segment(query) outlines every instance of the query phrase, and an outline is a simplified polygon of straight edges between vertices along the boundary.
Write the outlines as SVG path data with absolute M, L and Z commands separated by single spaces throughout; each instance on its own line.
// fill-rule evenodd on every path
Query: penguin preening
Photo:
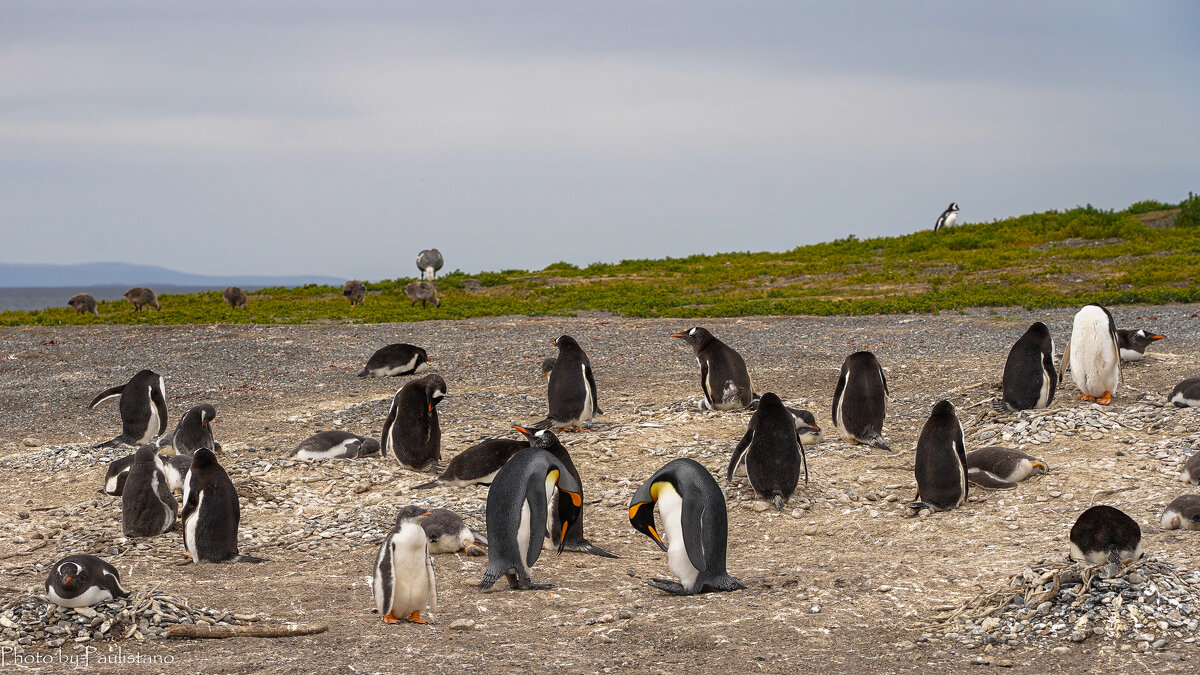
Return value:
M 443 256 L 437 248 L 420 251 L 416 260 L 417 267 L 423 274 L 423 278 L 430 281 L 434 280 L 438 271 L 443 267 L 444 261 Z
M 922 430 L 917 442 L 914 471 L 918 488 L 917 501 L 909 506 L 915 510 L 927 508 L 933 511 L 947 511 L 962 505 L 967 498 L 969 486 L 963 429 L 953 406 L 949 401 L 944 400 L 935 404 Z
M 613 558 L 619 557 L 608 551 L 594 545 L 584 537 L 584 532 L 582 499 L 583 491 L 581 477 L 568 452 L 554 433 L 548 430 L 532 430 L 518 426 L 513 427 L 527 437 L 531 447 L 539 448 L 548 451 L 566 467 L 567 471 L 578 485 L 577 494 L 564 492 L 556 489 L 549 494 L 548 513 L 546 524 L 546 532 L 552 544 L 559 546 L 559 550 L 566 550 Z M 569 529 L 562 528 L 563 521 L 561 514 L 568 511 L 574 513 L 575 518 Z M 572 504 L 578 497 L 580 504 Z
M 147 369 L 138 372 L 127 383 L 113 387 L 97 395 L 88 406 L 89 410 L 93 409 L 100 403 L 114 397 L 120 397 L 118 406 L 122 422 L 122 433 L 111 440 L 98 444 L 93 447 L 109 447 L 122 444 L 140 446 L 150 442 L 153 438 L 165 432 L 167 421 L 167 412 L 165 398 L 165 386 L 162 376 Z
M 1174 499 L 1166 508 L 1160 520 L 1161 529 L 1177 529 L 1196 530 L 1200 529 L 1200 495 L 1194 494 L 1185 494 Z
M 1048 407 L 1053 401 L 1057 380 L 1054 364 L 1054 343 L 1047 326 L 1040 321 L 1032 324 L 1010 350 L 1004 367 L 1002 385 L 1004 402 L 1015 410 Z
M 1194 453 L 1185 461 L 1179 477 L 1181 481 L 1190 483 L 1200 485 L 1200 451 Z
M 1125 513 L 1113 507 L 1105 505 L 1096 505 L 1086 510 L 1077 520 L 1070 530 L 1070 556 L 1072 560 L 1084 561 L 1094 564 L 1101 564 L 1131 559 L 1137 560 L 1142 557 L 1141 542 L 1141 530 L 1137 523 Z
M 486 505 L 486 524 L 488 539 L 488 563 L 479 587 L 481 591 L 491 588 L 501 576 L 507 576 L 511 589 L 538 590 L 552 588 L 553 584 L 533 584 L 530 577 L 531 569 L 541 554 L 549 508 L 549 498 L 555 488 L 571 497 L 560 507 L 559 514 L 563 534 L 568 531 L 579 515 L 582 505 L 581 488 L 563 463 L 546 450 L 530 447 L 516 453 L 497 473 L 489 489 Z M 558 547 L 560 555 L 565 542 L 565 536 Z
M 935 232 L 943 227 L 951 227 L 956 223 L 959 210 L 957 203 L 951 203 L 943 212 L 936 221 L 934 229 Z
M 690 595 L 711 591 L 732 591 L 746 588 L 726 571 L 728 529 L 725 497 L 717 483 L 705 467 L 692 459 L 682 458 L 667 463 L 638 488 L 630 501 L 629 516 L 632 526 L 655 541 L 662 550 L 668 553 L 669 568 L 680 582 L 663 579 L 650 579 L 647 584 L 676 595 Z M 669 546 L 655 528 L 654 510 L 658 506 Z
M 456 553 L 463 550 L 468 556 L 485 556 L 486 552 L 487 540 L 484 534 L 467 526 L 461 516 L 446 509 L 431 509 L 419 523 L 426 533 L 430 554 Z
M 848 356 L 843 363 L 833 398 L 832 419 L 846 441 L 864 444 L 891 452 L 890 448 L 883 442 L 882 433 L 886 403 L 889 393 L 885 375 L 875 355 L 868 351 L 859 351 Z
M 110 564 L 95 556 L 84 554 L 73 554 L 65 557 L 53 565 L 45 583 L 46 595 L 51 602 L 62 607 L 74 608 L 88 606 L 131 595 L 120 584 L 119 572 Z
M 1200 377 L 1189 378 L 1182 381 L 1174 387 L 1168 397 L 1168 401 L 1177 407 L 1200 407 Z
M 410 375 L 420 373 L 428 369 L 430 360 L 425 349 L 406 343 L 398 343 L 385 346 L 373 353 L 358 376 L 363 377 L 373 376 L 378 377 Z
M 446 395 L 446 383 L 440 375 L 432 374 L 410 381 L 397 391 L 381 434 L 381 447 L 382 457 L 392 453 L 400 464 L 421 471 L 441 459 L 441 431 L 436 407 Z
M 1018 450 L 1004 447 L 991 446 L 972 451 L 965 456 L 968 480 L 981 487 L 991 489 L 1015 489 L 1019 482 L 1033 475 L 1047 474 L 1049 470 L 1045 462 Z
M 376 609 L 387 623 L 411 622 L 416 623 L 428 623 L 419 615 L 422 610 L 437 611 L 436 577 L 421 520 L 432 514 L 420 506 L 405 506 L 398 513 L 395 527 L 384 539 L 376 558 L 372 586 Z
M 750 484 L 758 495 L 770 503 L 779 511 L 794 493 L 803 466 L 805 484 L 808 484 L 808 471 L 805 452 L 796 429 L 796 419 L 783 404 L 776 394 L 768 392 L 761 396 L 757 410 L 750 419 L 746 433 L 735 448 L 727 470 L 727 480 L 732 481 L 737 467 L 744 462 Z
M 137 451 L 122 490 L 122 530 L 127 537 L 142 537 L 155 536 L 171 530 L 175 524 L 178 507 L 162 467 L 162 462 L 154 445 L 146 444 Z
M 217 447 L 211 427 L 210 422 L 215 419 L 216 411 L 213 405 L 206 403 L 195 406 L 186 412 L 178 421 L 175 429 L 158 440 L 156 444 L 158 448 L 171 447 L 176 454 L 193 455 L 199 448 L 206 448 L 216 451 Z
M 485 440 L 468 448 L 451 459 L 444 472 L 434 480 L 413 487 L 413 489 L 426 489 L 444 485 L 455 487 L 464 487 L 472 485 L 489 485 L 497 472 L 515 453 L 530 446 L 528 441 L 496 438 Z
M 596 385 L 589 358 L 575 339 L 565 334 L 551 342 L 560 350 L 549 376 L 547 395 L 549 411 L 546 419 L 531 426 L 538 429 L 553 428 L 559 430 L 570 429 L 581 430 L 581 424 L 591 421 L 594 416 L 604 414 L 599 407 Z
M 700 370 L 700 379 L 704 396 L 699 405 L 702 409 L 727 411 L 748 408 L 755 399 L 752 382 L 743 358 L 739 353 L 715 337 L 706 328 L 694 327 L 685 332 L 672 334 L 673 338 L 681 338 L 692 347 Z
M 1124 362 L 1135 362 L 1143 360 L 1146 355 L 1146 348 L 1158 340 L 1165 339 L 1165 336 L 1141 329 L 1136 330 L 1118 329 L 1117 334 L 1119 357 Z
M 325 430 L 312 435 L 300 442 L 288 456 L 298 459 L 320 460 L 341 459 L 353 459 L 364 456 L 380 453 L 380 444 L 375 439 L 340 430 Z
M 201 448 L 194 454 L 191 466 L 185 478 L 181 519 L 185 548 L 194 563 L 204 561 L 217 563 L 238 562 L 258 563 L 267 561 L 258 557 L 239 555 L 238 530 L 240 523 L 240 507 L 236 490 L 227 473 L 217 461 L 215 453 L 207 448 Z
M 1120 384 L 1120 363 L 1115 324 L 1111 314 L 1106 308 L 1094 303 L 1083 307 L 1074 317 L 1071 339 L 1066 345 L 1059 370 L 1059 383 L 1066 372 L 1069 368 L 1073 379 L 1080 390 L 1079 399 L 1108 405 Z

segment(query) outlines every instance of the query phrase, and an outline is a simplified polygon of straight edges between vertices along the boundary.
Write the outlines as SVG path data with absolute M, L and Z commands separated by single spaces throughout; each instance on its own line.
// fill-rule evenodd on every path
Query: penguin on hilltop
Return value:
M 1002 401 L 1015 410 L 1049 407 L 1054 398 L 1056 383 L 1056 371 L 1054 365 L 1054 343 L 1047 326 L 1040 321 L 1032 324 L 1010 350 L 1004 367 L 1002 383 Z
M 833 398 L 832 419 L 846 441 L 864 444 L 890 452 L 890 448 L 884 443 L 881 435 L 885 416 L 886 401 L 889 393 L 885 375 L 875 355 L 868 351 L 859 351 L 848 356 L 843 363 Z
M 1168 401 L 1177 407 L 1200 407 L 1200 377 L 1188 378 L 1182 381 L 1174 387 L 1168 397 Z
M 914 471 L 918 488 L 917 501 L 909 506 L 916 511 L 927 508 L 933 511 L 947 511 L 962 505 L 968 496 L 968 472 L 966 464 L 964 434 L 953 404 L 944 400 L 936 403 L 922 430 L 917 442 Z
M 1200 452 L 1195 452 L 1185 462 L 1180 474 L 1179 479 L 1184 482 L 1200 485 Z
M 413 487 L 413 489 L 426 489 L 444 485 L 455 487 L 464 487 L 472 485 L 489 485 L 500 468 L 517 452 L 530 446 L 528 441 L 496 438 L 485 440 L 468 448 L 451 459 L 444 472 L 434 480 Z
M 372 588 L 377 610 L 387 623 L 411 622 L 416 623 L 428 623 L 419 615 L 422 610 L 437 611 L 437 590 L 433 564 L 421 521 L 432 514 L 422 507 L 409 505 L 402 508 L 398 513 L 395 527 L 385 538 L 379 550 L 374 569 Z
M 735 448 L 727 470 L 727 480 L 732 482 L 736 468 L 744 462 L 751 486 L 760 497 L 769 502 L 780 512 L 794 492 L 803 466 L 805 484 L 809 483 L 805 451 L 796 429 L 796 420 L 775 393 L 767 392 L 761 396 L 758 408 L 750 419 L 746 433 Z
M 998 490 L 1015 489 L 1019 482 L 1033 475 L 1041 475 L 1049 472 L 1045 462 L 1025 453 L 1015 449 L 993 446 L 989 446 L 968 453 L 965 459 L 969 481 L 981 487 Z
M 700 369 L 700 379 L 704 396 L 698 404 L 701 409 L 726 411 L 749 408 L 755 399 L 752 382 L 743 358 L 739 353 L 715 337 L 706 328 L 694 327 L 685 332 L 675 333 L 670 337 L 682 339 L 691 346 Z
M 219 464 L 213 451 L 202 447 L 196 451 L 190 468 L 185 478 L 181 519 L 185 548 L 194 563 L 204 561 L 216 563 L 239 562 L 258 563 L 267 561 L 262 558 L 240 555 L 238 547 L 238 530 L 240 522 L 240 507 L 236 490 L 226 471 Z
M 420 523 L 425 532 L 431 554 L 453 553 L 463 551 L 470 556 L 483 556 L 487 553 L 482 547 L 487 547 L 487 538 L 482 533 L 467 526 L 461 516 L 446 509 L 431 509 L 428 514 Z
M 546 419 L 534 425 L 535 429 L 581 430 L 580 424 L 592 421 L 594 416 L 604 414 L 599 407 L 596 386 L 590 362 L 586 354 L 575 339 L 566 334 L 552 341 L 559 350 L 554 367 L 549 376 L 547 397 L 550 411 Z
M 127 383 L 113 387 L 97 395 L 88 406 L 90 411 L 103 401 L 116 397 L 120 398 L 118 405 L 123 427 L 122 433 L 111 440 L 98 444 L 92 447 L 110 447 L 122 444 L 140 446 L 150 442 L 154 437 L 163 433 L 167 424 L 167 412 L 165 400 L 165 388 L 163 378 L 153 371 L 147 369 L 138 372 Z
M 943 227 L 950 227 L 954 226 L 957 220 L 959 209 L 957 203 L 951 203 L 943 212 L 936 221 L 934 229 L 935 232 Z
M 64 557 L 52 566 L 45 584 L 47 598 L 53 603 L 61 607 L 75 608 L 89 606 L 119 598 L 129 597 L 130 593 L 120 585 L 119 572 L 110 564 L 95 556 L 84 554 L 75 554 Z
M 594 545 L 584 537 L 583 512 L 582 501 L 577 506 L 573 503 L 576 498 L 575 493 L 568 493 L 555 489 L 549 495 L 546 533 L 552 546 L 559 546 L 559 550 L 566 550 L 613 558 L 620 557 Z M 554 433 L 548 430 L 531 430 L 516 425 L 515 429 L 525 435 L 531 446 L 548 451 L 565 466 L 568 472 L 578 485 L 578 499 L 582 499 L 582 480 L 568 452 Z M 569 529 L 562 528 L 564 511 L 574 513 L 574 519 Z
M 363 377 L 373 376 L 378 377 L 410 375 L 420 373 L 428 369 L 430 361 L 424 349 L 407 343 L 398 343 L 385 346 L 374 352 L 358 376 Z
M 544 449 L 530 447 L 516 453 L 497 473 L 489 489 L 486 505 L 486 522 L 488 537 L 488 563 L 479 587 L 482 592 L 490 589 L 501 576 L 507 576 L 511 589 L 540 590 L 552 588 L 553 584 L 533 584 L 530 577 L 531 569 L 540 555 L 545 537 L 545 523 L 548 517 L 550 496 L 555 488 L 569 496 L 558 515 L 564 534 L 578 518 L 582 505 L 581 488 L 563 463 Z M 565 537 L 560 540 L 559 554 L 565 544 Z
M 287 456 L 298 459 L 322 460 L 341 459 L 353 459 L 364 456 L 380 453 L 380 444 L 372 438 L 361 436 L 341 430 L 327 430 L 316 433 L 301 441 Z
M 177 514 L 177 503 L 171 491 L 156 447 L 147 443 L 137 451 L 122 490 L 122 532 L 129 537 L 144 537 L 155 536 L 171 530 L 175 523 Z
M 1200 495 L 1194 494 L 1185 494 L 1176 498 L 1166 507 L 1160 521 L 1161 529 L 1178 529 L 1195 530 L 1200 529 Z
M 217 447 L 210 424 L 217 414 L 214 405 L 206 403 L 195 406 L 186 412 L 178 421 L 174 430 L 160 438 L 155 444 L 159 448 L 171 447 L 176 454 L 191 455 L 199 448 L 207 448 L 215 451 Z
M 446 395 L 446 383 L 440 375 L 432 374 L 409 381 L 396 393 L 381 434 L 381 445 L 382 457 L 392 453 L 400 464 L 416 470 L 422 470 L 441 459 L 441 431 L 436 407 Z
M 680 582 L 655 578 L 646 583 L 667 592 L 678 595 L 690 595 L 711 591 L 728 592 L 746 588 L 726 571 L 727 542 L 727 512 L 724 494 L 707 469 L 693 459 L 681 458 L 667 463 L 638 488 L 630 501 L 629 516 L 632 526 L 655 541 L 662 550 L 668 553 L 669 568 Z M 654 509 L 658 505 L 669 547 L 655 528 Z
M 1070 530 L 1070 559 L 1096 564 L 1116 562 L 1128 559 L 1140 559 L 1143 554 L 1141 548 L 1141 530 L 1137 523 L 1125 513 L 1113 507 L 1105 505 L 1096 505 L 1086 510 L 1077 520 Z
M 131 454 L 112 461 L 108 466 L 105 478 L 104 486 L 101 492 L 115 496 L 122 496 L 128 475 L 137 455 Z M 170 490 L 173 491 L 182 489 L 183 479 L 191 463 L 191 457 L 187 455 L 177 455 L 164 460 L 160 454 L 158 459 Z
M 1059 370 L 1060 384 L 1067 369 L 1071 371 L 1073 379 L 1080 390 L 1079 399 L 1105 405 L 1109 404 L 1120 383 L 1120 362 L 1115 323 L 1111 314 L 1106 308 L 1094 303 L 1085 306 L 1075 315 L 1071 339 L 1066 345 Z
M 1135 362 L 1143 360 L 1146 355 L 1146 348 L 1158 340 L 1165 339 L 1165 336 L 1141 329 L 1136 330 L 1118 329 L 1116 332 L 1120 359 L 1124 362 Z

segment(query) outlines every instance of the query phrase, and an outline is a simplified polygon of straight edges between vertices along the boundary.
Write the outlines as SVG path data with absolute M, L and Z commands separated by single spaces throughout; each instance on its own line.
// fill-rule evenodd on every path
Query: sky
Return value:
M 1200 187 L 1200 6 L 1194 2 L 734 2 L 674 1 L 532 2 L 86 1 L 6 0 L 0 4 L 0 262 L 131 262 L 209 274 L 322 274 L 371 280 L 415 276 L 418 250 L 438 247 L 449 270 L 539 269 L 558 260 L 578 264 L 732 251 L 777 251 L 854 234 L 861 238 L 929 229 L 950 201 L 960 204 L 962 223 L 1085 204 L 1118 209 L 1145 198 L 1176 202 Z

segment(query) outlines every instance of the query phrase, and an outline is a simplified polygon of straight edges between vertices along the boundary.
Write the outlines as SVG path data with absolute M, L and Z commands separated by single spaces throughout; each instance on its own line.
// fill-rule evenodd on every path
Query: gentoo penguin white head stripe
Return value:
M 976 450 L 966 455 L 966 463 L 969 480 L 978 486 L 991 489 L 1015 489 L 1019 482 L 1030 476 L 1045 474 L 1049 469 L 1045 462 L 1018 450 L 1009 448 L 991 446 Z
M 959 209 L 957 203 L 951 203 L 943 212 L 939 217 L 935 224 L 934 230 L 935 232 L 942 227 L 952 227 L 956 222 Z
M 362 377 L 373 376 L 377 377 L 410 375 L 419 373 L 427 370 L 431 361 L 424 349 L 407 343 L 398 343 L 385 346 L 373 353 L 358 376 Z
M 1105 505 L 1098 505 L 1090 508 L 1080 515 L 1070 531 L 1070 557 L 1075 560 L 1098 564 L 1141 558 L 1141 530 L 1137 523 L 1125 513 L 1113 507 Z
M 845 440 L 872 446 L 891 452 L 881 436 L 885 415 L 886 401 L 889 395 L 887 382 L 883 370 L 874 354 L 868 351 L 860 351 L 849 355 L 843 363 L 833 398 L 832 419 Z
M 300 459 L 323 460 L 338 459 L 351 459 L 380 452 L 380 444 L 372 438 L 364 437 L 349 432 L 338 430 L 325 430 L 312 435 L 300 442 L 291 452 L 288 456 Z
M 421 470 L 441 459 L 441 431 L 436 405 L 442 401 L 447 392 L 445 380 L 440 375 L 432 374 L 410 381 L 397 391 L 381 434 L 382 456 L 393 454 L 399 463 L 412 469 Z
M 924 426 L 917 442 L 914 471 L 918 488 L 918 501 L 910 506 L 915 509 L 928 508 L 937 511 L 951 510 L 964 503 L 968 495 L 968 474 L 966 465 L 964 435 L 953 404 L 944 400 L 934 405 L 930 416 Z
M 575 339 L 566 334 L 551 342 L 560 349 L 547 386 L 547 394 L 549 410 L 547 418 L 532 427 L 537 428 L 579 428 L 580 424 L 592 420 L 594 416 L 603 414 L 599 407 L 596 385 L 589 358 Z
M 195 563 L 203 561 L 218 563 L 231 562 L 266 562 L 262 558 L 239 555 L 238 542 L 238 530 L 240 522 L 240 507 L 236 490 L 228 475 L 218 462 L 214 453 L 206 448 L 200 448 L 194 455 L 191 466 L 185 478 L 182 518 L 185 549 Z
M 154 445 L 146 444 L 137 451 L 122 491 L 122 524 L 124 535 L 131 537 L 142 537 L 153 536 L 169 531 L 174 525 L 177 513 L 177 505 L 162 467 L 162 462 Z
M 1120 363 L 1115 324 L 1111 314 L 1107 309 L 1096 304 L 1087 304 L 1075 315 L 1071 338 L 1066 347 L 1059 370 L 1060 383 L 1067 369 L 1081 392 L 1078 398 L 1107 405 L 1120 384 Z
M 376 559 L 372 587 L 377 610 L 388 624 L 406 621 L 417 623 L 428 623 L 419 615 L 422 610 L 437 611 L 436 577 L 421 521 L 432 513 L 420 506 L 406 506 L 399 510 L 395 527 L 384 539 Z
M 1119 354 L 1122 361 L 1129 362 L 1142 361 L 1146 357 L 1145 349 L 1158 340 L 1165 339 L 1165 336 L 1141 329 L 1136 330 L 1118 329 L 1117 334 Z
M 708 591 L 732 591 L 746 588 L 728 573 L 726 567 L 727 543 L 727 514 L 724 494 L 707 469 L 694 460 L 682 457 L 664 465 L 639 487 L 630 500 L 629 517 L 633 528 L 649 537 L 668 554 L 669 568 L 680 582 L 663 579 L 648 580 L 648 584 L 672 594 L 691 595 Z M 654 512 L 655 504 L 659 509 L 669 544 L 665 544 L 655 527 Z
M 73 554 L 60 560 L 52 566 L 45 584 L 46 594 L 50 601 L 59 606 L 72 608 L 88 606 L 131 595 L 120 584 L 119 573 L 112 565 L 97 557 L 85 554 Z
M 752 382 L 744 361 L 739 353 L 715 337 L 704 327 L 694 327 L 687 331 L 672 334 L 672 337 L 682 339 L 692 347 L 701 371 L 701 383 L 704 396 L 703 408 L 714 410 L 731 410 L 748 408 L 755 399 Z
M 751 418 L 746 433 L 735 449 L 727 470 L 727 480 L 732 481 L 735 470 L 740 463 L 744 462 L 749 480 L 756 493 L 780 511 L 797 486 L 802 466 L 806 485 L 808 481 L 806 457 L 796 429 L 796 418 L 790 413 L 776 394 L 768 392 L 761 396 L 757 410 Z
M 1056 370 L 1054 364 L 1054 344 L 1048 328 L 1043 322 L 1034 322 L 1011 349 L 1006 360 L 1002 378 L 1003 401 L 1015 410 L 1048 407 L 1053 400 L 1056 383 Z
M 1166 508 L 1160 520 L 1160 526 L 1164 529 L 1178 529 L 1195 530 L 1200 529 L 1200 495 L 1194 494 L 1185 494 L 1174 499 Z
M 94 409 L 100 402 L 116 397 L 120 397 L 118 405 L 123 427 L 122 434 L 94 447 L 108 447 L 121 444 L 144 445 L 165 431 L 167 423 L 167 412 L 165 400 L 165 388 L 162 376 L 149 370 L 142 370 L 133 376 L 126 384 L 113 387 L 97 395 L 89 405 L 89 409 Z

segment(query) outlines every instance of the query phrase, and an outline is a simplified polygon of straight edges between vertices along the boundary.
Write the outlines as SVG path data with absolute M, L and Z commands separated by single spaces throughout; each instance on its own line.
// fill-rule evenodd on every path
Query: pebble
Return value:
M 23 446 L 32 448 L 39 447 L 43 445 L 42 441 L 36 438 L 32 437 L 28 437 L 22 440 L 22 444 Z
M 470 619 L 460 618 L 450 623 L 449 628 L 453 630 L 458 630 L 467 631 L 473 629 L 476 625 L 475 621 Z

